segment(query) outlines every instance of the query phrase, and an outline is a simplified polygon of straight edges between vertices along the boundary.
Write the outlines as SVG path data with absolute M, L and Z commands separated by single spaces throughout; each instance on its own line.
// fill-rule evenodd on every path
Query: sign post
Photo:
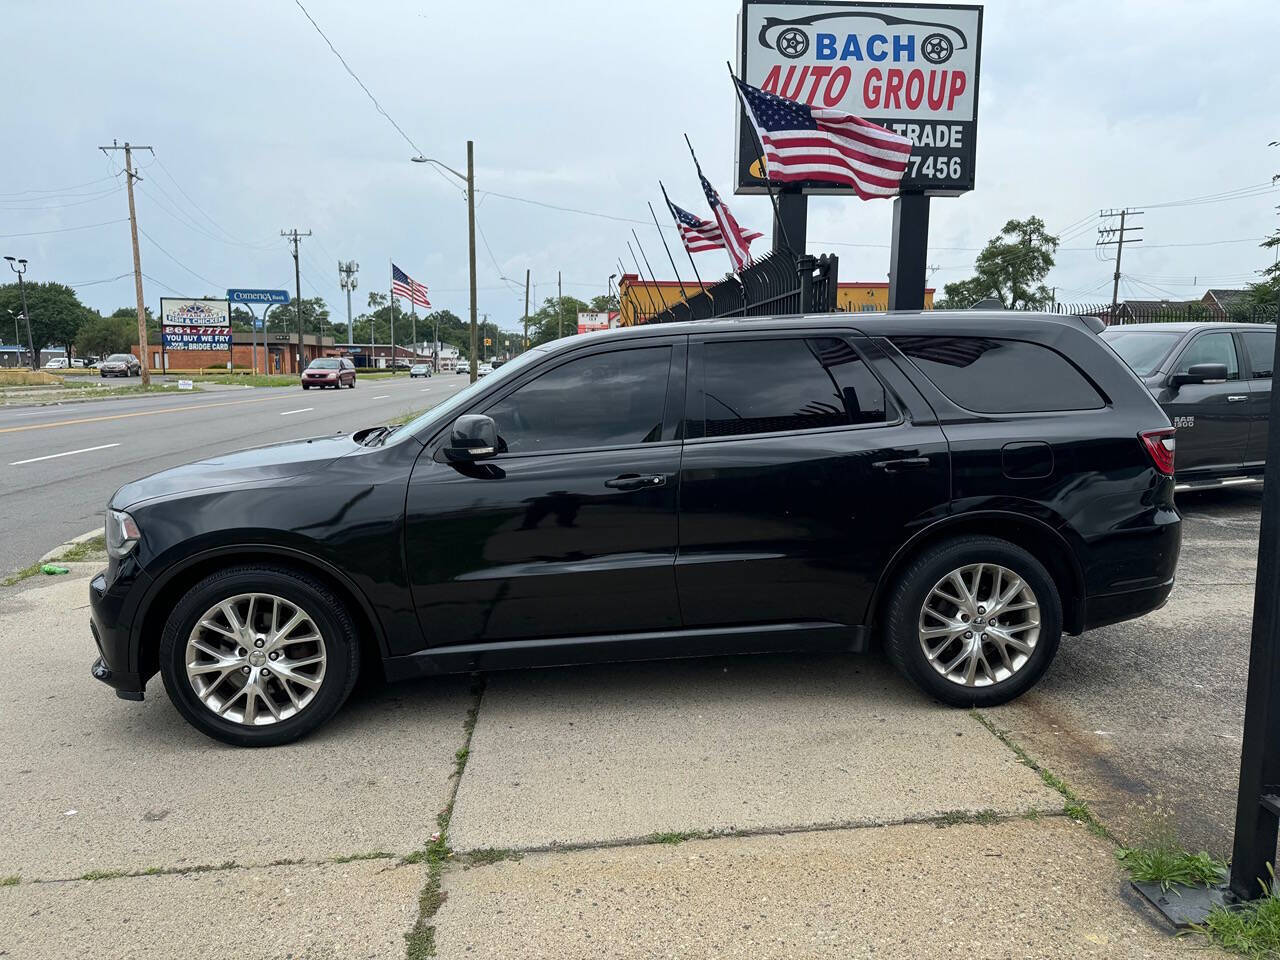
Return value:
M 257 318 L 250 304 L 263 303 L 267 304 L 262 317 L 264 357 L 264 373 L 267 372 L 266 349 L 266 318 L 272 306 L 276 304 L 289 304 L 290 298 L 288 290 L 244 288 L 232 288 L 227 290 L 227 297 L 230 302 L 245 305 L 254 321 L 251 325 L 252 355 L 253 374 L 257 374 Z
M 956 196 L 973 189 L 983 7 L 976 5 L 853 2 L 849 0 L 744 0 L 740 17 L 738 77 L 762 90 L 817 108 L 828 108 L 861 117 L 911 139 L 913 150 L 894 205 L 893 244 L 890 263 L 890 309 L 922 309 L 925 285 L 929 199 L 935 196 Z M 788 184 L 779 195 L 779 218 L 802 255 L 809 194 L 857 196 L 851 187 L 819 180 Z M 768 185 L 758 158 L 754 131 L 738 105 L 735 194 L 765 194 Z M 780 249 L 780 231 L 775 223 L 774 249 Z

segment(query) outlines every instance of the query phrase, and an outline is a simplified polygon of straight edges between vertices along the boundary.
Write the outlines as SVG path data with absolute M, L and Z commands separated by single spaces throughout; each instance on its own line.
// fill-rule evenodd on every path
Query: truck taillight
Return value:
M 1176 445 L 1174 428 L 1170 427 L 1144 431 L 1140 432 L 1139 436 L 1158 471 L 1167 476 L 1174 476 L 1175 449 Z

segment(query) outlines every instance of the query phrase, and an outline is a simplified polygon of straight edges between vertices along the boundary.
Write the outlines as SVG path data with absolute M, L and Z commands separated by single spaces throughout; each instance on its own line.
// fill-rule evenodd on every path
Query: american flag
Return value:
M 393 263 L 391 291 L 393 296 L 410 300 L 414 304 L 429 308 L 431 304 L 428 298 L 426 285 L 419 283 L 411 278 Z
M 702 173 L 699 165 L 698 174 L 721 237 L 721 243 L 727 251 L 734 265 L 735 271 L 740 272 L 750 260 L 749 242 L 762 236 L 759 232 L 747 232 L 742 229 L 710 183 Z
M 715 223 L 701 219 L 668 200 L 668 203 L 677 222 L 682 241 L 689 253 L 703 252 L 724 247 L 723 233 Z M 759 233 L 750 232 L 745 235 L 748 242 L 763 236 Z
M 782 182 L 809 181 L 833 182 L 852 187 L 861 199 L 888 197 L 897 195 L 911 151 L 910 139 L 863 119 L 841 111 L 804 105 L 762 90 L 735 78 L 748 115 L 763 146 L 767 178 Z

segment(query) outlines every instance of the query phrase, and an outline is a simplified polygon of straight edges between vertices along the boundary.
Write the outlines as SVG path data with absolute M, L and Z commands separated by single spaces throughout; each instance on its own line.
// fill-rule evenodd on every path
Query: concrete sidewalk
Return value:
M 157 680 L 143 705 L 120 701 L 88 675 L 87 580 L 96 565 L 78 565 L 69 577 L 31 579 L 0 592 L 0 739 L 0 957 L 404 957 L 407 931 L 418 931 L 410 948 L 444 957 L 1158 957 L 1204 948 L 1201 940 L 1173 941 L 1127 890 L 1109 845 L 1063 815 L 1063 798 L 971 715 L 929 703 L 875 657 L 768 657 L 586 667 L 490 675 L 478 699 L 467 678 L 447 678 L 360 694 L 320 733 L 290 747 L 249 752 L 219 745 L 192 731 L 169 705 Z M 438 863 L 422 851 L 450 808 L 446 838 L 454 852 Z

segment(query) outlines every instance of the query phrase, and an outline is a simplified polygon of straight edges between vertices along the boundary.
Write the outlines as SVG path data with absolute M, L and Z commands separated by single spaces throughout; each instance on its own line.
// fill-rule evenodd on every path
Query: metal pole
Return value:
M 33 372 L 39 368 L 39 358 L 34 350 L 34 346 L 27 303 L 25 295 L 24 275 L 26 267 L 25 260 L 22 265 L 22 271 L 18 273 L 19 284 L 23 315 L 28 339 L 28 346 Z
M 776 227 L 780 230 L 787 249 L 794 257 L 803 254 L 803 250 L 797 251 L 790 240 L 779 210 L 778 201 L 773 189 L 763 151 L 763 145 L 752 123 L 753 135 L 751 139 L 755 145 L 762 176 L 766 184 L 766 188 L 770 198 L 774 213 Z M 747 121 L 752 121 L 754 116 L 746 103 L 731 64 L 726 60 L 726 65 L 743 109 L 747 111 Z
M 688 294 L 684 287 L 682 280 L 675 265 L 673 257 L 670 252 L 669 247 L 663 235 L 651 203 L 648 204 L 657 232 L 667 254 L 669 261 L 680 287 L 682 296 L 691 319 L 692 319 L 692 308 L 688 303 Z
M 888 309 L 893 310 L 924 310 L 924 292 L 927 275 L 927 251 L 930 197 L 921 194 L 903 194 L 894 199 L 892 227 L 889 297 Z
M 390 344 L 391 358 L 390 363 L 393 377 L 395 372 L 396 348 L 394 334 L 394 314 L 396 302 L 393 286 L 389 286 L 390 306 Z
M 1265 464 L 1248 676 L 1236 817 L 1229 885 L 1231 893 L 1242 901 L 1264 896 L 1273 874 L 1280 821 L 1280 685 L 1280 457 L 1269 457 Z M 1268 442 L 1280 445 L 1280 391 L 1272 391 L 1269 406 Z M 1280 362 L 1280 339 L 1277 339 L 1273 363 Z
M 652 294 L 648 283 L 645 279 L 634 250 L 631 246 L 630 242 L 626 242 L 628 249 L 631 254 L 636 267 L 637 275 L 644 286 L 646 297 L 649 303 L 651 312 L 650 317 L 656 315 L 659 311 L 655 305 L 655 300 Z
M 682 237 L 682 243 L 698 283 L 701 292 L 705 293 L 707 292 L 688 247 L 684 242 Z M 679 220 L 675 212 L 674 206 L 668 196 L 663 183 L 659 181 L 660 188 L 678 230 L 679 232 Z
M 634 228 L 632 228 L 633 237 L 636 241 L 637 248 L 639 249 L 645 265 L 649 272 L 653 287 L 655 298 L 659 304 L 663 312 L 667 311 L 668 306 L 656 279 L 656 275 L 652 269 Z
M 467 182 L 470 290 L 470 324 L 471 340 L 470 363 L 470 382 L 474 383 L 478 379 L 477 348 L 477 290 L 476 267 L 475 222 L 475 194 L 473 152 L 473 141 L 467 140 Z
M 563 338 L 563 315 L 562 311 L 563 305 L 562 280 L 561 271 L 557 270 L 557 338 Z
M 523 324 L 524 328 L 523 338 L 523 342 L 526 348 L 529 340 L 528 335 L 529 302 L 530 282 L 530 269 L 526 268 L 526 275 L 524 313 L 524 320 Z

